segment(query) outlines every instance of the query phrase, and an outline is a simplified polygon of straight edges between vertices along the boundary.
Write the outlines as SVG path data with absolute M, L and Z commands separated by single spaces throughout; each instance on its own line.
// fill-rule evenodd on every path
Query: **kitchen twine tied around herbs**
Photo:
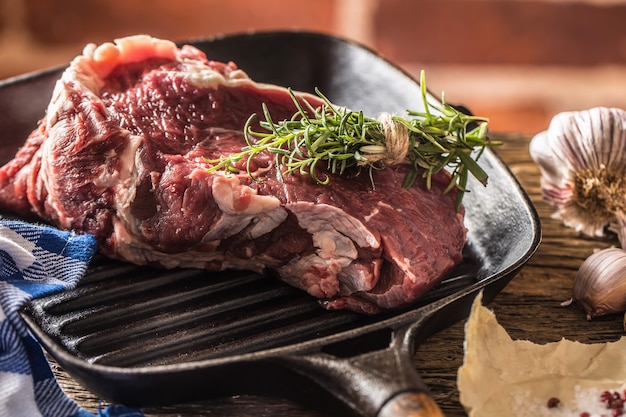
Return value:
M 381 161 L 385 166 L 397 165 L 403 163 L 409 151 L 410 143 L 410 133 L 408 128 L 403 124 L 395 120 L 390 113 L 382 113 L 378 119 L 381 125 L 382 133 L 385 139 L 384 151 L 377 146 L 365 146 L 360 150 L 366 154 L 361 156 L 367 160 L 359 162 L 358 165 L 365 165 Z M 367 151 L 375 151 L 379 151 L 370 153 Z

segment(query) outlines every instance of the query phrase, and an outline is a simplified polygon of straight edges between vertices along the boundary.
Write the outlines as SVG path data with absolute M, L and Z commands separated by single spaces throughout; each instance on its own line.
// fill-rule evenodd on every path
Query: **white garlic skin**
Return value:
M 573 297 L 571 301 L 575 302 L 583 308 L 589 320 L 603 315 L 622 312 L 626 311 L 626 251 L 619 248 L 607 248 L 594 253 L 584 261 L 575 275 L 573 289 Z
M 538 134 L 532 139 L 529 149 L 530 155 L 541 171 L 541 187 L 544 201 L 557 208 L 553 217 L 562 220 L 565 225 L 592 237 L 604 236 L 606 226 L 615 220 L 611 218 L 595 218 L 575 201 L 575 180 L 577 173 L 586 170 L 598 170 L 605 166 L 607 171 L 615 173 L 626 173 L 626 111 L 618 108 L 597 107 L 588 110 L 560 113 L 554 116 L 547 130 Z

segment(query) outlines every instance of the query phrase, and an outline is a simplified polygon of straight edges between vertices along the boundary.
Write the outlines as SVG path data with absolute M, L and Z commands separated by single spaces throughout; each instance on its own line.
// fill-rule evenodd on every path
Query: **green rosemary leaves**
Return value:
M 319 90 L 315 91 L 325 104 L 318 108 L 304 108 L 291 90 L 289 90 L 297 110 L 290 120 L 274 122 L 267 107 L 263 106 L 264 120 L 259 123 L 264 132 L 253 131 L 251 125 L 256 115 L 249 117 L 244 130 L 247 145 L 239 152 L 220 159 L 207 161 L 211 166 L 210 171 L 224 170 L 232 172 L 239 172 L 236 164 L 244 159 L 251 177 L 250 162 L 260 152 L 274 153 L 276 165 L 282 167 L 284 176 L 297 172 L 304 175 L 310 175 L 318 184 L 327 184 L 331 179 L 324 173 L 342 174 L 349 169 L 368 170 L 371 178 L 372 171 L 396 164 L 410 164 L 412 168 L 405 179 L 403 186 L 409 188 L 420 174 L 426 178 L 426 183 L 429 188 L 432 176 L 444 168 L 450 169 L 452 178 L 447 190 L 458 188 L 458 206 L 465 191 L 469 173 L 486 186 L 487 175 L 477 161 L 485 147 L 497 145 L 487 137 L 488 119 L 464 114 L 443 101 L 439 107 L 428 102 L 424 71 L 421 76 L 421 87 L 425 111 L 408 111 L 408 118 L 386 115 L 377 120 L 366 116 L 360 111 L 354 111 L 334 105 Z M 318 166 L 325 169 L 316 170 Z

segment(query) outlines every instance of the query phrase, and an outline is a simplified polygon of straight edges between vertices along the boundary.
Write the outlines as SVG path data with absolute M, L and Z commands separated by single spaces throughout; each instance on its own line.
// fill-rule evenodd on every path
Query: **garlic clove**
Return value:
M 543 197 L 546 202 L 557 208 L 553 217 L 562 220 L 565 225 L 589 236 L 603 236 L 607 225 L 615 221 L 615 212 L 620 211 L 626 212 L 626 111 L 616 108 L 597 107 L 589 110 L 574 112 L 563 112 L 554 116 L 547 130 L 536 135 L 530 143 L 529 150 L 531 157 L 539 167 L 541 174 L 541 184 Z
M 588 320 L 604 315 L 626 311 L 626 251 L 618 248 L 607 248 L 594 253 L 585 260 L 581 265 L 575 276 L 571 301 L 579 305 L 586 313 Z M 568 305 L 567 301 L 561 305 Z

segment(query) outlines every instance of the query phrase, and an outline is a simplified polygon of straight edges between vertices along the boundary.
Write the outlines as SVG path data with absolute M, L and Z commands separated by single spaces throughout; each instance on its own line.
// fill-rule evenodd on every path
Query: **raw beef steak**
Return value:
M 262 102 L 267 105 L 275 121 L 289 118 L 296 110 L 286 88 L 254 82 L 233 63 L 212 62 L 194 46 L 176 47 L 174 43 L 145 36 L 134 36 L 98 46 L 90 45 L 73 61 L 57 84 L 44 119 L 12 161 L 0 169 L 0 206 L 27 218 L 37 217 L 64 229 L 96 235 L 103 254 L 133 263 L 218 270 L 233 268 L 276 273 L 283 280 L 319 298 L 323 307 L 372 313 L 408 305 L 441 280 L 460 261 L 465 239 L 462 210 L 455 210 L 455 191 L 443 193 L 451 178 L 445 171 L 435 176 L 430 191 L 419 179 L 410 190 L 401 187 L 407 169 L 402 166 L 375 171 L 373 190 L 369 176 L 333 176 L 329 185 L 316 185 L 309 176 L 280 174 L 271 155 L 259 155 L 251 166 L 261 181 L 252 181 L 247 172 L 237 175 L 207 172 L 207 160 L 238 152 L 244 144 L 243 125 L 252 113 L 261 113 Z M 322 103 L 316 96 L 304 94 L 298 96 L 315 107 Z

